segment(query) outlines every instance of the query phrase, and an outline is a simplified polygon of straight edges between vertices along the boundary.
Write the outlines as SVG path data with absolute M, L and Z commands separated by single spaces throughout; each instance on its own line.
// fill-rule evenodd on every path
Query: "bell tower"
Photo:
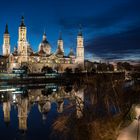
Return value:
M 83 66 L 84 66 L 84 39 L 82 34 L 82 30 L 80 26 L 79 32 L 77 38 L 77 44 L 76 55 L 76 59 L 77 63 Z
M 18 40 L 18 54 L 19 56 L 23 56 L 22 61 L 22 62 L 26 62 L 27 60 L 27 48 L 28 44 L 27 39 L 27 31 L 26 27 L 24 23 L 24 18 L 22 15 L 21 22 L 21 23 L 19 27 Z
M 8 30 L 8 25 L 6 24 L 5 30 L 3 38 L 3 56 L 9 56 L 10 54 L 10 36 Z

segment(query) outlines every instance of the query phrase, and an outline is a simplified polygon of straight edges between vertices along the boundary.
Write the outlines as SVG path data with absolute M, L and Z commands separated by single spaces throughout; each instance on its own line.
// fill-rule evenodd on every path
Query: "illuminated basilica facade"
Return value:
M 70 51 L 68 55 L 66 56 L 65 54 L 63 41 L 61 33 L 57 42 L 57 48 L 55 52 L 53 53 L 52 54 L 51 47 L 51 46 L 48 41 L 46 35 L 46 33 L 43 34 L 43 37 L 41 42 L 38 47 L 38 52 L 34 52 L 31 47 L 27 40 L 27 29 L 24 22 L 24 17 L 21 18 L 21 23 L 19 27 L 18 34 L 18 40 L 17 47 L 14 48 L 14 52 L 11 53 L 10 48 L 10 36 L 8 30 L 8 25 L 6 25 L 3 41 L 3 56 L 5 56 L 8 58 L 7 67 L 9 72 L 14 68 L 19 68 L 23 65 L 24 65 L 28 66 L 29 70 L 34 73 L 39 72 L 41 72 L 42 68 L 46 66 L 51 67 L 54 69 L 58 68 L 56 69 L 59 71 L 63 71 L 67 68 L 71 68 L 73 70 L 78 67 L 81 67 L 83 70 L 84 68 L 84 39 L 82 33 L 82 32 L 80 29 L 77 38 L 77 43 L 76 52 L 76 56 L 74 53 L 72 49 L 70 49 Z

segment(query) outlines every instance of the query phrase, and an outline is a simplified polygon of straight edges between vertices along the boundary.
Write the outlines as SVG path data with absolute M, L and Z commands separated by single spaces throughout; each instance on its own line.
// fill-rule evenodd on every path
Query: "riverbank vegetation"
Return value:
M 73 111 L 68 114 L 65 114 L 65 112 L 59 116 L 53 125 L 53 131 L 51 137 L 56 138 L 59 140 L 63 139 L 64 140 L 116 140 L 119 134 L 120 130 L 129 125 L 131 122 L 135 117 L 135 115 L 132 110 L 132 106 L 135 104 L 139 103 L 140 97 L 140 91 L 139 84 L 137 83 L 130 84 L 129 87 L 126 82 L 122 80 L 110 80 L 113 78 L 107 79 L 103 76 L 99 77 L 96 77 L 94 80 L 88 79 L 85 89 L 84 94 L 84 106 L 83 117 L 79 119 L 75 116 L 76 111 L 73 106 Z M 68 112 L 67 110 L 64 111 Z

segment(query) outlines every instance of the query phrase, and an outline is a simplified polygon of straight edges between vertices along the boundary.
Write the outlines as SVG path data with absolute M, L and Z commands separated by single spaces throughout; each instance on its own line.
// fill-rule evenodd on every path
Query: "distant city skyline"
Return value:
M 140 6 L 140 1 L 136 0 L 117 0 L 119 1 L 113 0 L 109 1 L 101 0 L 100 2 L 97 0 L 71 0 L 67 1 L 63 0 L 43 0 L 39 1 L 29 0 L 2 0 L 0 7 L 0 47 L 0 54 L 2 54 L 3 35 L 5 28 L 7 22 L 11 39 L 11 44 L 12 50 L 17 43 L 18 37 L 18 28 L 20 24 L 20 21 L 22 14 L 25 18 L 25 23 L 27 27 L 27 38 L 33 49 L 33 50 L 38 51 L 38 46 L 42 39 L 42 36 L 45 30 L 47 38 L 50 43 L 52 47 L 53 51 L 55 51 L 57 47 L 57 42 L 59 35 L 60 30 L 64 41 L 64 48 L 67 55 L 71 47 L 75 49 L 76 47 L 76 39 L 78 32 L 80 23 L 81 24 L 84 36 L 85 44 L 85 58 L 90 59 L 95 61 L 104 59 L 107 61 L 117 60 L 134 61 L 140 61 L 140 18 L 139 20 L 140 11 L 139 4 Z

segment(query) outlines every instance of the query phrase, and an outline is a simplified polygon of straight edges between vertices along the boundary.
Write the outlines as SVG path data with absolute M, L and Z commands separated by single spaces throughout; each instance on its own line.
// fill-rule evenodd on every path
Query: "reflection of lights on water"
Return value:
M 56 90 L 57 89 L 53 89 L 54 93 Z
M 15 65 L 17 64 L 13 63 L 13 67 L 17 66 Z
M 0 92 L 9 91 L 15 91 L 17 89 L 13 88 L 10 88 L 12 89 L 1 89 Z
M 13 101 L 15 104 L 16 100 L 16 96 L 17 95 L 13 94 Z
M 14 91 L 11 93 L 16 94 L 22 94 L 24 92 L 22 91 Z
M 1 97 L 4 98 L 4 95 L 2 93 Z
M 16 99 L 16 95 L 14 93 L 13 98 L 14 101 Z

